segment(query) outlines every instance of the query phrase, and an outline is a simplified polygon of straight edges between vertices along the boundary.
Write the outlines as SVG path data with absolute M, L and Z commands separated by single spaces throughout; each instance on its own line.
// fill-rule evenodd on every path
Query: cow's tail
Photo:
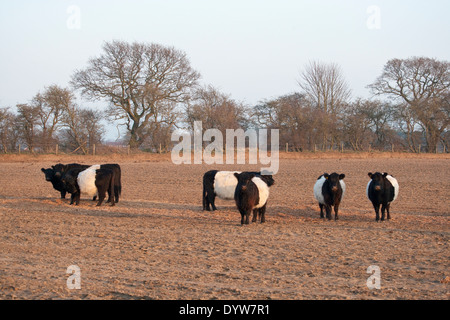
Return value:
M 111 201 L 111 206 L 114 206 L 115 204 L 115 174 L 114 170 L 111 170 L 111 176 L 109 188 L 109 193 Z
M 121 181 L 121 170 L 120 165 L 117 164 L 117 169 L 118 167 L 117 173 L 114 180 L 116 180 L 118 181 L 115 181 L 114 194 L 116 198 L 116 202 L 118 202 L 121 195 L 122 188 Z
M 206 210 L 207 208 L 207 194 L 205 185 L 203 185 L 203 210 Z

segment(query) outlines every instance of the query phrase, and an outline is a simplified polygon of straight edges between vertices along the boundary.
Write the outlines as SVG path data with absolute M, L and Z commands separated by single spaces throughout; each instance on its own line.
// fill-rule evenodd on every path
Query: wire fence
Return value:
M 155 147 L 137 148 L 131 148 L 130 145 L 121 145 L 95 144 L 88 148 L 83 149 L 79 148 L 70 148 L 57 144 L 46 148 L 37 147 L 35 148 L 22 147 L 20 144 L 15 150 L 0 150 L 4 154 L 53 154 L 57 155 L 61 154 L 68 155 L 108 155 L 112 154 L 127 155 L 147 153 L 162 154 L 171 152 L 173 146 L 166 146 L 160 145 Z M 344 143 L 329 145 L 313 144 L 315 145 L 305 146 L 289 143 L 285 143 L 284 145 L 280 145 L 279 151 L 289 153 L 315 153 L 338 152 L 344 153 L 373 152 L 388 152 L 392 153 L 396 152 L 407 153 L 450 153 L 444 144 L 440 144 L 431 152 L 427 150 L 425 146 L 418 145 L 414 152 L 404 146 L 392 144 L 381 148 L 377 148 L 370 145 L 364 147 L 360 147 L 356 149 Z

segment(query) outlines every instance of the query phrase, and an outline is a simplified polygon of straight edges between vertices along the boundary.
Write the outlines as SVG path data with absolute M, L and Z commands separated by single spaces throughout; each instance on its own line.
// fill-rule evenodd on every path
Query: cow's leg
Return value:
M 112 190 L 108 185 L 107 191 L 108 195 L 108 199 L 107 199 L 106 203 L 110 203 L 113 199 L 114 200 L 115 195 L 114 193 L 114 189 L 113 189 L 114 187 L 112 186 Z M 108 184 L 111 185 L 112 181 Z M 106 196 L 106 191 L 105 193 L 105 198 Z
M 331 206 L 327 204 L 325 204 L 326 216 L 327 219 L 330 220 L 331 220 Z
M 385 214 L 386 206 L 387 205 L 383 204 L 381 206 L 381 213 L 382 213 L 381 217 L 381 221 L 384 221 L 385 219 Z
M 113 172 L 113 183 L 114 185 L 113 190 L 114 188 L 115 203 L 117 203 L 119 202 L 119 198 L 121 191 L 121 169 L 117 167 L 117 171 Z
M 116 182 L 114 186 L 115 204 L 116 203 L 120 202 L 119 201 L 120 191 L 120 184 L 119 186 Z M 120 177 L 119 179 L 119 184 L 120 182 Z
M 79 191 L 77 194 L 76 192 L 75 199 L 75 205 L 76 205 L 78 206 L 80 202 L 81 195 Z
M 258 209 L 253 209 L 253 213 L 252 222 L 256 222 L 257 220 L 258 213 Z
M 106 197 L 106 191 L 105 193 L 101 193 L 101 195 L 99 192 L 99 199 L 96 205 L 97 206 L 101 206 L 102 203 Z
M 211 204 L 212 206 L 211 199 L 215 198 L 214 197 L 213 195 L 211 198 L 210 193 L 211 195 L 210 191 L 205 190 L 203 196 L 203 210 L 210 211 L 211 211 Z
M 249 218 L 251 211 L 252 210 L 239 209 L 239 210 L 241 214 L 241 225 L 245 224 L 249 224 Z
M 73 194 L 75 193 L 71 194 L 71 199 L 70 204 L 71 206 L 74 202 L 75 198 L 75 194 Z
M 206 188 L 203 188 L 202 199 L 203 211 L 210 211 L 210 208 L 209 203 L 207 197 L 207 193 L 205 189 Z
M 101 206 L 102 203 L 106 197 L 107 188 L 109 187 L 109 183 L 106 183 L 106 181 L 102 184 L 98 183 L 98 185 L 96 180 L 96 184 L 95 182 L 97 189 L 98 201 L 96 206 Z
M 111 206 L 112 206 L 116 205 L 114 204 L 119 200 L 117 199 L 115 199 L 115 175 L 113 170 L 111 177 L 110 175 L 110 181 L 107 191 L 108 189 L 108 193 L 110 196 L 111 202 L 110 200 Z
M 214 192 L 213 188 L 207 188 L 206 191 L 207 203 L 210 203 L 208 204 L 207 208 L 209 209 L 209 204 L 211 205 L 213 211 L 217 209 L 215 205 L 215 198 L 216 196 Z
M 376 221 L 378 222 L 380 219 L 379 210 L 380 212 L 380 205 L 378 204 L 375 205 L 374 203 L 374 207 L 376 215 Z
M 390 214 L 390 204 L 389 202 L 386 206 L 387 216 L 387 220 L 390 220 L 391 219 Z
M 209 201 L 212 207 L 212 210 L 214 211 L 218 210 L 217 209 L 215 205 L 215 197 L 216 197 L 214 193 L 209 193 Z
M 336 204 L 334 207 L 335 216 L 335 220 L 338 220 L 339 219 L 338 214 L 339 204 Z
M 260 222 L 263 223 L 265 222 L 265 217 L 266 205 L 263 206 L 263 207 L 259 209 L 260 218 Z
M 64 190 L 60 192 L 61 196 L 61 199 L 65 199 L 66 194 L 66 190 Z
M 251 211 L 252 210 L 248 210 L 246 213 L 245 218 L 245 224 L 249 224 L 249 219 Z
M 323 209 L 324 205 L 320 203 L 319 202 L 320 212 L 320 218 L 324 218 L 324 214 Z
M 245 215 L 245 213 L 241 213 L 241 225 L 243 225 L 245 221 L 244 219 Z
M 108 189 L 108 198 L 106 202 L 106 203 L 110 203 L 112 198 L 113 200 L 114 198 L 114 194 L 113 190 Z M 106 193 L 105 196 L 106 198 Z

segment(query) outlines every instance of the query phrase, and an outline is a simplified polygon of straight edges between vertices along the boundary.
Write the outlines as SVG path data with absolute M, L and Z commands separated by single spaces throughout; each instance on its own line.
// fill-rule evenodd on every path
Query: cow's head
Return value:
M 332 174 L 325 173 L 323 176 L 328 181 L 331 191 L 334 193 L 341 189 L 340 180 L 344 179 L 345 178 L 345 174 L 332 173 Z
M 256 175 L 255 173 L 243 172 L 241 173 L 234 173 L 234 176 L 237 178 L 238 182 L 238 188 L 245 190 L 247 189 L 247 185 L 253 177 L 257 176 Z
M 260 177 L 269 187 L 275 184 L 275 182 L 272 175 L 261 175 Z
M 69 171 L 62 177 L 62 181 L 67 192 L 72 193 L 76 193 L 77 191 L 77 180 L 78 172 L 72 171 L 74 172 Z
M 54 179 L 55 175 L 55 171 L 52 166 L 52 168 L 46 168 L 48 169 L 42 168 L 41 167 L 41 171 L 45 174 L 45 176 L 46 181 L 52 181 Z
M 383 173 L 377 172 L 373 173 L 369 172 L 368 175 L 371 178 L 374 192 L 375 191 L 382 191 L 384 188 L 384 183 L 385 179 L 388 174 L 389 173 Z
M 53 168 L 55 173 L 55 177 L 56 177 L 60 179 L 62 178 L 67 168 L 67 166 L 60 163 L 57 164 L 51 167 Z

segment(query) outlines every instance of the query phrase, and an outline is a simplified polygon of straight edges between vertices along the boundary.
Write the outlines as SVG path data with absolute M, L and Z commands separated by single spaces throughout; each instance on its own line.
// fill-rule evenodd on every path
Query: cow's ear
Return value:
M 328 173 L 324 173 L 324 175 L 323 175 L 325 179 L 328 179 L 329 178 L 329 174 Z
M 345 174 L 340 174 L 339 177 L 340 181 L 341 180 L 345 178 Z
M 383 177 L 385 177 L 389 174 L 386 172 L 385 172 L 383 173 Z
M 45 173 L 45 169 L 43 168 L 41 168 L 41 171 Z
M 239 173 L 234 173 L 234 175 L 238 180 L 239 178 Z
M 369 171 L 368 175 L 371 179 L 372 177 L 372 173 L 370 172 Z

